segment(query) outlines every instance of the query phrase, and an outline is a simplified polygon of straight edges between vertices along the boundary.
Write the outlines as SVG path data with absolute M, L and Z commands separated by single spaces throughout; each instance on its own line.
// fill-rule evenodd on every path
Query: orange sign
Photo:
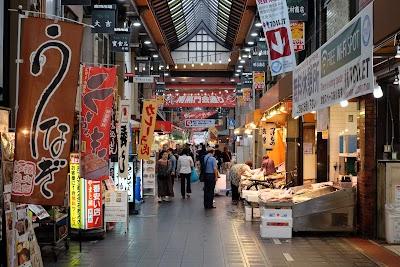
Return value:
M 305 49 L 305 31 L 304 22 L 291 22 L 291 28 L 292 36 L 294 51 L 297 52 L 301 51 Z
M 249 88 L 244 88 L 242 89 L 243 91 L 243 96 L 244 102 L 250 102 L 251 100 L 251 90 L 253 89 Z
M 243 96 L 238 96 L 237 102 L 238 102 L 239 107 L 244 107 L 245 103 Z
M 139 149 L 138 158 L 141 159 L 150 160 L 150 153 L 154 138 L 154 131 L 156 120 L 158 106 L 158 102 L 153 100 L 145 100 L 143 105 L 141 125 L 140 136 L 139 141 L 140 139 L 140 145 Z
M 86 209 L 86 229 L 99 228 L 102 226 L 102 192 L 101 188 L 102 182 L 100 181 L 85 180 L 86 184 L 86 194 L 87 198 Z
M 261 90 L 265 89 L 265 72 L 253 72 L 253 85 L 255 90 Z

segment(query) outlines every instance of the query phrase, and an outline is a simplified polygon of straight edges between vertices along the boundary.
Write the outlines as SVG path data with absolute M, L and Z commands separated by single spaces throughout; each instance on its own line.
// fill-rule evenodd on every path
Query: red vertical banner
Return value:
M 18 103 L 19 107 L 16 128 L 16 142 L 14 172 L 12 187 L 12 201 L 18 203 L 25 203 L 55 206 L 64 204 L 66 184 L 67 180 L 69 156 L 75 110 L 76 94 L 79 75 L 79 68 L 81 53 L 81 44 L 83 33 L 83 26 L 78 24 L 44 19 L 40 18 L 29 17 L 24 20 L 22 39 L 21 59 L 22 58 Z
M 81 113 L 82 131 L 81 136 L 82 140 L 81 153 L 81 175 L 84 179 L 93 180 L 105 180 L 109 178 L 109 166 L 108 168 L 110 141 L 111 123 L 113 112 L 114 90 L 116 79 L 116 67 L 111 68 L 97 67 L 92 67 L 84 66 L 82 73 L 83 77 L 82 94 L 82 115 Z
M 102 227 L 102 190 L 101 186 L 102 186 L 101 181 L 96 181 L 88 180 L 86 183 L 86 229 L 98 228 Z

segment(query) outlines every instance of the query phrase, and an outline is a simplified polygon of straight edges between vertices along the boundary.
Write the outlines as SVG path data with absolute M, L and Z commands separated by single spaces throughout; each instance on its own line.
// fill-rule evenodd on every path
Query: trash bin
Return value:
M 385 234 L 387 242 L 391 244 L 396 243 L 400 243 L 400 203 L 387 203 L 389 204 L 385 204 Z

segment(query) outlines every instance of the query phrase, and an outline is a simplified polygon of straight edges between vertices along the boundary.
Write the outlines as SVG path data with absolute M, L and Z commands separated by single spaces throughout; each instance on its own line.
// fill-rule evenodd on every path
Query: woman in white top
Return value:
M 185 181 L 186 183 L 186 191 L 188 199 L 190 197 L 191 189 L 190 179 L 191 173 L 191 169 L 194 165 L 193 159 L 189 155 L 190 153 L 188 149 L 184 149 L 182 152 L 182 156 L 179 157 L 177 164 L 177 173 L 179 173 L 181 180 L 181 192 L 182 198 L 185 198 Z

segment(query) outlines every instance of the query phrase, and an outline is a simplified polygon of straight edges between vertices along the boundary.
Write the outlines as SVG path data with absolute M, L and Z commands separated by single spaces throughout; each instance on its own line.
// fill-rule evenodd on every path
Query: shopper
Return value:
M 169 196 L 168 198 L 169 192 L 169 181 L 168 181 L 170 178 L 169 174 L 170 172 L 171 166 L 168 159 L 168 154 L 165 150 L 161 155 L 161 159 L 157 161 L 156 166 L 156 171 L 158 187 L 158 202 L 164 201 L 168 202 L 169 200 Z
M 180 176 L 181 180 L 181 194 L 182 198 L 185 198 L 185 182 L 186 184 L 186 195 L 189 199 L 191 192 L 191 186 L 190 181 L 191 169 L 194 165 L 194 163 L 192 157 L 188 154 L 191 154 L 189 150 L 185 148 L 182 152 L 182 156 L 179 157 L 177 165 L 177 170 Z
M 229 172 L 229 178 L 231 182 L 232 200 L 232 204 L 236 205 L 238 203 L 239 199 L 239 192 L 238 190 L 241 178 L 242 175 L 246 173 L 253 174 L 257 171 L 251 170 L 252 166 L 252 162 L 250 161 L 246 161 L 245 164 L 236 164 L 232 166 Z
M 161 159 L 164 152 L 168 153 L 167 149 L 168 151 L 168 144 L 163 144 L 162 148 L 163 149 L 159 151 L 159 153 L 158 158 Z
M 218 170 L 221 171 L 222 161 L 223 160 L 222 157 L 222 152 L 223 151 L 219 150 L 219 145 L 217 145 L 219 144 L 215 145 L 215 153 L 214 157 L 216 158 L 217 162 Z
M 174 181 L 176 177 L 177 161 L 176 157 L 174 154 L 174 150 L 171 148 L 168 149 L 168 154 L 170 165 L 170 176 L 168 180 L 168 186 L 169 192 L 168 190 L 169 196 L 174 197 Z
M 223 166 L 222 164 L 223 173 L 225 173 L 226 174 L 229 169 L 230 169 L 232 156 L 231 152 L 229 151 L 229 147 L 224 147 L 222 154 Z
M 180 144 L 176 144 L 176 148 L 174 152 L 175 155 L 178 155 L 178 158 L 182 153 L 182 149 Z
M 269 158 L 269 157 L 266 153 L 263 157 L 263 160 L 261 168 L 264 170 L 264 175 L 267 176 L 276 173 L 276 170 L 275 165 L 273 160 Z
M 215 208 L 213 205 L 215 187 L 218 176 L 217 162 L 215 158 L 214 157 L 215 152 L 213 148 L 208 151 L 208 155 L 205 156 L 203 160 L 205 165 L 204 186 L 204 208 L 206 209 L 210 209 Z

